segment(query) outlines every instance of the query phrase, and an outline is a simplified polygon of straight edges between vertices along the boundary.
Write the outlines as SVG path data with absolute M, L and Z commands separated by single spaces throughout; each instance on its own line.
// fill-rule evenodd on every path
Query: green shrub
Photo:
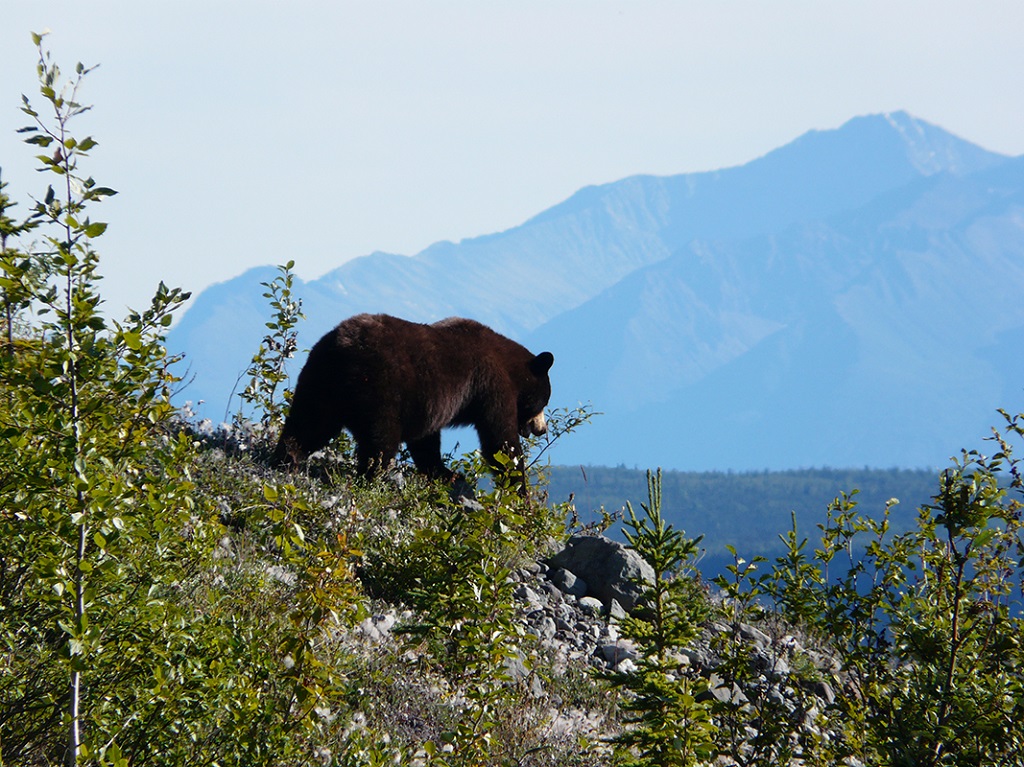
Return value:
M 821 547 L 808 556 L 804 540 L 794 530 L 785 538 L 789 554 L 778 561 L 769 591 L 789 619 L 804 626 L 835 652 L 842 662 L 842 678 L 835 680 L 846 688 L 831 712 L 834 727 L 845 734 L 848 753 L 866 762 L 899 765 L 1014 765 L 1024 760 L 1024 657 L 1021 646 L 1021 509 L 1022 485 L 1019 459 L 1013 457 L 1011 442 L 1024 436 L 1024 415 L 1006 415 L 1006 428 L 993 437 L 997 450 L 991 458 L 971 451 L 942 473 L 934 502 L 919 509 L 916 528 L 904 534 L 890 534 L 891 503 L 879 522 L 858 515 L 852 495 L 836 499 L 822 528 Z
M 715 673 L 720 686 L 743 694 L 719 695 L 713 703 L 714 717 L 719 726 L 716 740 L 719 753 L 742 767 L 757 765 L 766 767 L 792 763 L 829 765 L 837 763 L 835 751 L 822 733 L 830 725 L 820 710 L 822 702 L 813 695 L 809 683 L 821 680 L 814 664 L 805 656 L 791 656 L 787 646 L 793 633 L 799 633 L 792 623 L 786 623 L 769 599 L 772 574 L 758 574 L 764 558 L 755 557 L 747 563 L 729 546 L 733 561 L 713 582 L 721 589 L 721 600 L 716 607 L 716 615 L 725 630 L 715 635 L 710 643 L 721 659 Z
M 288 381 L 287 362 L 298 352 L 296 325 L 305 317 L 301 310 L 302 301 L 293 296 L 294 261 L 278 266 L 279 274 L 273 281 L 261 283 L 267 290 L 262 295 L 267 300 L 273 317 L 265 324 L 268 330 L 243 376 L 248 376 L 249 380 L 240 395 L 243 407 L 235 417 L 236 423 L 245 422 L 248 416 L 243 411 L 246 404 L 257 417 L 265 438 L 280 432 L 290 404 L 293 392 L 288 387 L 280 388 Z
M 781 538 L 788 549 L 768 573 L 758 575 L 759 556 L 748 564 L 730 547 L 735 562 L 715 581 L 723 596 L 716 613 L 727 629 L 712 640 L 720 660 L 714 671 L 724 685 L 745 695 L 702 704 L 672 652 L 691 640 L 703 615 L 685 589 L 673 597 L 664 573 L 686 565 L 694 545 L 661 521 L 659 483 L 649 475 L 649 504 L 640 520 L 629 506 L 627 538 L 659 574 L 646 593 L 646 610 L 623 621 L 622 632 L 637 641 L 641 656 L 636 670 L 606 675 L 623 692 L 629 728 L 617 738 L 619 760 L 631 764 L 691 764 L 720 757 L 738 765 L 833 764 L 856 760 L 869 764 L 918 765 L 998 765 L 1024 762 L 1024 659 L 1021 647 L 1024 545 L 1021 522 L 1024 481 L 1012 444 L 1024 436 L 1024 415 L 1003 414 L 1007 425 L 992 438 L 997 450 L 991 457 L 968 451 L 942 474 L 934 501 L 919 510 L 915 527 L 895 534 L 889 523 L 896 501 L 891 501 L 878 521 L 857 514 L 855 493 L 837 498 L 829 508 L 819 547 L 811 555 L 795 527 Z M 821 670 L 807 657 L 795 657 L 777 672 L 764 668 L 748 635 L 752 622 L 771 632 L 796 632 L 839 663 L 839 671 Z M 828 682 L 835 694 L 832 704 L 811 696 L 813 682 Z M 773 685 L 785 685 L 787 701 L 773 691 Z M 666 620 L 666 605 L 678 606 Z
M 167 396 L 174 381 L 160 337 L 186 294 L 160 285 L 148 310 L 131 313 L 123 323 L 109 322 L 99 313 L 98 256 L 92 245 L 107 226 L 90 218 L 91 207 L 115 193 L 79 171 L 96 141 L 72 136 L 69 123 L 88 108 L 77 102 L 78 89 L 89 70 L 79 64 L 74 77 L 66 81 L 34 35 L 39 51 L 40 92 L 52 115 L 45 119 L 24 99 L 23 112 L 35 121 L 23 130 L 27 142 L 44 150 L 39 163 L 59 179 L 34 206 L 34 218 L 43 226 L 45 250 L 28 259 L 3 258 L 3 285 L 12 328 L 13 312 L 31 304 L 45 320 L 21 351 L 13 350 L 0 362 L 0 428 L 6 447 L 0 460 L 2 637 L 6 667 L 0 681 L 0 716 L 4 721 L 3 758 L 14 762 L 118 760 L 120 739 L 127 738 L 138 717 L 132 701 L 151 700 L 146 690 L 163 657 L 147 648 L 172 639 L 180 616 L 170 596 L 189 575 L 190 551 L 203 549 L 208 537 L 202 521 L 193 518 L 189 479 L 181 469 L 190 444 L 160 430 L 172 412 Z
M 698 636 L 701 623 L 709 614 L 709 605 L 694 575 L 700 540 L 686 538 L 682 532 L 665 523 L 661 511 L 661 471 L 654 475 L 648 472 L 648 504 L 640 504 L 645 516 L 639 518 L 628 503 L 625 535 L 632 548 L 650 564 L 654 572 L 653 581 L 638 581 L 641 588 L 640 609 L 620 622 L 621 633 L 636 643 L 639 654 L 635 669 L 601 674 L 614 687 L 627 692 L 623 705 L 627 730 L 615 738 L 619 764 L 657 766 L 697 764 L 713 757 L 716 727 L 712 720 L 710 705 L 696 698 L 707 686 L 687 676 L 681 653 Z
M 248 483 L 249 557 L 225 536 L 213 499 L 196 487 L 216 470 L 203 464 L 188 431 L 178 429 L 168 395 L 176 380 L 161 339 L 174 311 L 188 295 L 160 284 L 149 308 L 117 323 L 101 315 L 96 242 L 107 226 L 91 219 L 93 206 L 114 193 L 80 171 L 96 141 L 74 137 L 69 126 L 86 108 L 77 97 L 89 69 L 80 65 L 67 81 L 34 36 L 39 52 L 40 93 L 51 114 L 46 118 L 26 97 L 22 111 L 35 121 L 22 132 L 40 150 L 41 167 L 59 178 L 33 206 L 34 221 L 40 224 L 44 249 L 25 255 L 10 247 L 19 230 L 0 212 L 5 232 L 1 283 L 9 339 L 19 326 L 24 334 L 0 358 L 0 625 L 0 764 L 300 764 L 312 759 L 315 744 L 329 740 L 343 701 L 344 650 L 329 638 L 361 605 L 352 571 L 352 554 L 343 535 L 306 537 L 304 525 L 319 513 L 292 485 Z M 43 320 L 37 324 L 18 314 L 30 305 Z
M 507 724 L 502 720 L 509 710 L 523 703 L 527 688 L 524 681 L 509 674 L 513 666 L 529 672 L 536 644 L 525 629 L 514 594 L 513 570 L 535 560 L 552 535 L 564 535 L 564 523 L 547 508 L 523 499 L 517 489 L 498 481 L 491 492 L 480 494 L 475 500 L 451 499 L 443 486 L 433 486 L 428 503 L 410 504 L 360 545 L 365 551 L 363 577 L 376 595 L 409 606 L 416 618 L 399 629 L 407 638 L 407 649 L 417 656 L 424 670 L 441 675 L 464 700 L 447 730 L 420 745 L 442 764 L 499 764 L 515 748 L 494 734 Z M 484 470 L 479 461 L 464 463 L 462 469 Z

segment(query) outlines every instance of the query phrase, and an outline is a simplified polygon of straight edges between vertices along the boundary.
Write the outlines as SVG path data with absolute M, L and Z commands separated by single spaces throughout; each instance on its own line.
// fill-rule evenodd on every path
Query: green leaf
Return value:
M 116 742 L 112 742 L 106 750 L 104 755 L 111 767 L 128 767 L 129 762 L 127 760 L 122 754 L 119 747 Z
M 996 529 L 990 527 L 983 530 L 974 537 L 973 544 L 973 548 L 983 548 L 989 544 L 996 534 Z
M 138 351 L 141 347 L 141 334 L 137 332 L 128 331 L 123 334 L 123 339 L 126 346 L 133 351 Z
M 89 225 L 85 228 L 85 233 L 88 238 L 95 238 L 100 236 L 107 230 L 107 224 L 102 222 L 96 222 Z

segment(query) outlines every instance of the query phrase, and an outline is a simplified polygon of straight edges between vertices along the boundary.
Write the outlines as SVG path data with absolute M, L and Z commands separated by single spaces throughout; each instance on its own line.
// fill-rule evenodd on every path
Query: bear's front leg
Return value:
M 456 475 L 444 464 L 441 453 L 441 437 L 440 432 L 435 432 L 417 440 L 406 441 L 407 446 L 415 464 L 418 470 L 429 477 L 450 482 L 454 480 Z
M 496 476 L 505 475 L 512 481 L 519 485 L 519 493 L 524 497 L 528 497 L 528 489 L 524 456 L 518 433 L 514 426 L 497 433 L 491 433 L 478 428 L 483 458 Z M 496 457 L 499 453 L 503 454 L 511 460 L 511 465 L 507 466 L 503 465 L 497 461 Z

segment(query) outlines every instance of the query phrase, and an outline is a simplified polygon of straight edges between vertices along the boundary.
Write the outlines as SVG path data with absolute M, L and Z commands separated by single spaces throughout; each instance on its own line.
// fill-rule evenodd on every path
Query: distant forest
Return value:
M 809 538 L 809 554 L 818 540 L 818 524 L 824 521 L 829 503 L 843 492 L 859 491 L 855 497 L 862 515 L 880 517 L 889 498 L 901 501 L 891 514 L 894 528 L 901 531 L 913 526 L 918 506 L 929 503 L 938 490 L 938 471 L 897 469 L 821 469 L 751 472 L 663 472 L 662 512 L 666 520 L 692 538 L 704 534 L 702 545 L 706 552 L 699 567 L 707 579 L 722 571 L 731 558 L 725 547 L 730 543 L 749 562 L 756 554 L 773 559 L 784 551 L 778 536 L 790 530 L 794 512 L 800 536 Z M 646 471 L 626 468 L 552 466 L 549 470 L 549 498 L 552 503 L 565 501 L 571 493 L 581 523 L 586 524 L 601 519 L 600 508 L 608 512 L 621 511 L 629 500 L 639 516 L 641 503 L 647 501 Z M 608 534 L 622 540 L 619 522 Z

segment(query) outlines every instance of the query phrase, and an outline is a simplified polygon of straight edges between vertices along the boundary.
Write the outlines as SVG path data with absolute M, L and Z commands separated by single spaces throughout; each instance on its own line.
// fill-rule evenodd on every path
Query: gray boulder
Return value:
M 549 576 L 552 583 L 564 593 L 579 598 L 587 595 L 588 585 L 584 579 L 578 578 L 575 574 L 564 568 L 555 568 L 550 571 Z
M 618 542 L 603 536 L 574 535 L 568 541 L 565 548 L 547 561 L 551 568 L 563 568 L 587 583 L 589 596 L 599 599 L 607 609 L 615 599 L 626 611 L 634 610 L 641 594 L 636 580 L 652 582 L 655 574 L 649 564 L 633 550 Z

